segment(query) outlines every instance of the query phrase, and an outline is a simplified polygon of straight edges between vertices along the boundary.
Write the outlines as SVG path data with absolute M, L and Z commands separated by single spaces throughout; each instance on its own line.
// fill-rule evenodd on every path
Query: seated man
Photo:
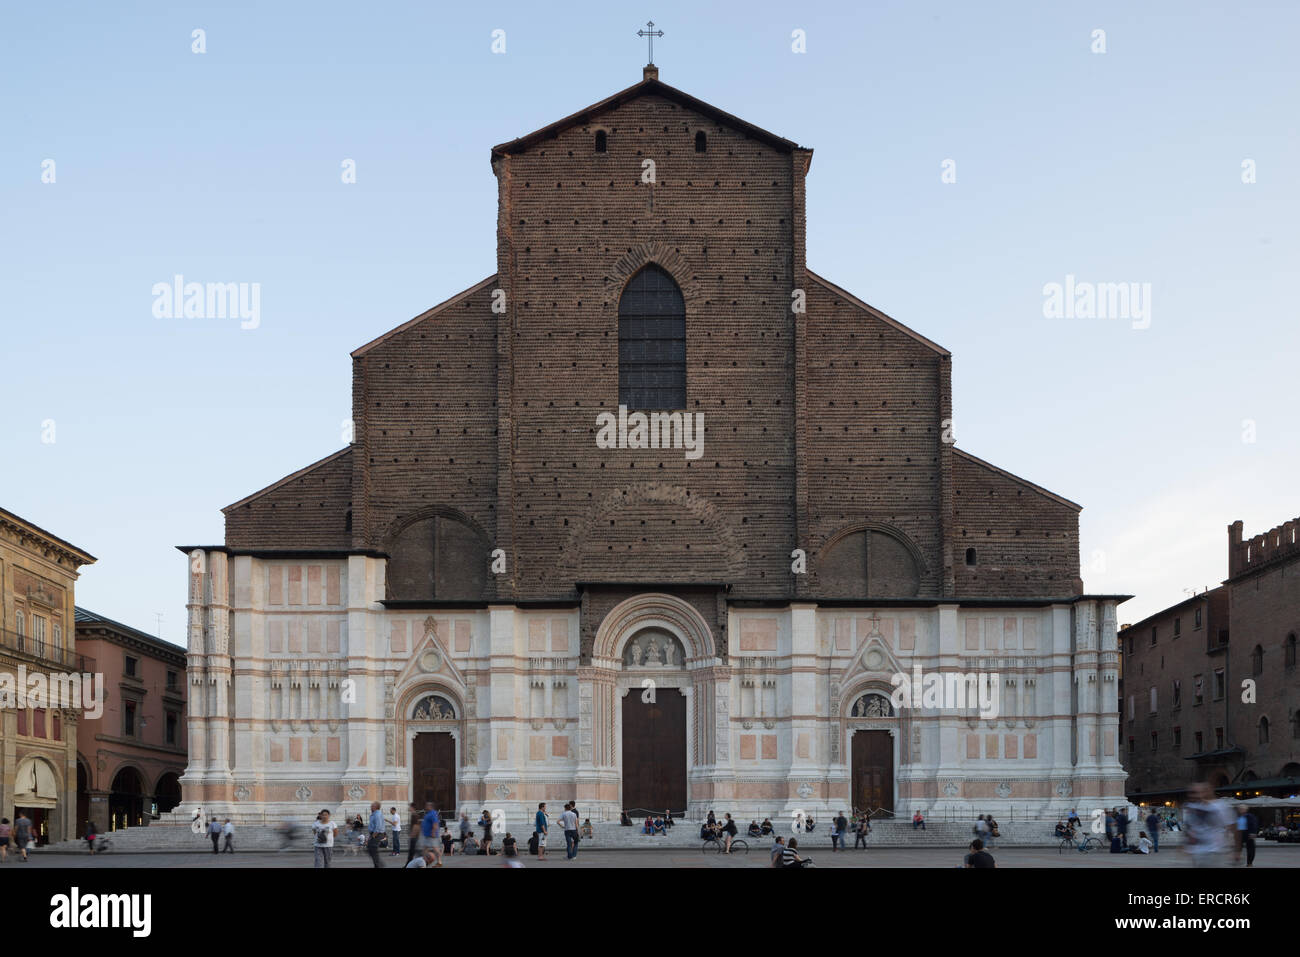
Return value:
M 913 816 L 912 823 L 914 830 L 918 828 L 925 829 L 925 820 L 921 812 L 918 809 Z
M 479 842 L 471 831 L 463 841 L 462 852 L 467 855 L 477 854 L 480 846 Z
M 759 837 L 762 833 L 757 821 L 752 821 L 748 828 L 748 835 L 752 837 Z
M 620 815 L 620 826 L 632 826 L 632 822 L 626 811 L 622 811 Z
M 770 819 L 765 819 L 760 826 L 761 834 L 762 836 L 766 836 L 772 833 L 773 829 Z
M 647 816 L 643 824 L 643 834 L 651 835 L 655 833 L 654 828 L 654 820 L 649 816 Z
M 655 834 L 666 834 L 666 830 L 664 822 L 662 818 L 655 818 L 653 827 Z
M 582 839 L 587 840 L 592 840 L 594 832 L 589 818 L 584 820 L 584 822 L 580 830 Z
M 1069 830 L 1063 821 L 1059 820 L 1058 821 L 1055 827 L 1055 836 L 1059 838 L 1064 838 L 1069 836 Z
M 782 853 L 782 862 L 781 866 L 785 868 L 794 868 L 805 867 L 809 863 L 808 859 L 802 858 L 797 852 L 798 844 L 797 838 L 792 837 L 786 844 Z

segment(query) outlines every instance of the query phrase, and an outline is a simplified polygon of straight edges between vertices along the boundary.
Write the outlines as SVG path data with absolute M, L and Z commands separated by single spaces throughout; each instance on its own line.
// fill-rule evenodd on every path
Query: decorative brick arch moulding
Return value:
M 612 609 L 601 623 L 595 636 L 592 659 L 594 666 L 617 670 L 621 669 L 623 645 L 638 632 L 649 627 L 657 627 L 669 631 L 682 642 L 687 656 L 687 667 L 716 662 L 716 655 L 708 623 L 695 607 L 676 597 L 661 593 L 645 593 L 623 601 Z
M 447 506 L 435 505 L 420 509 L 393 521 L 384 535 L 381 543 L 384 551 L 391 554 L 392 548 L 401 534 L 415 523 L 434 517 L 443 517 L 460 523 L 472 530 L 485 546 L 490 548 L 492 539 L 485 529 L 477 522 L 461 511 Z
M 916 562 L 919 576 L 923 579 L 930 572 L 929 565 L 920 549 L 910 536 L 895 526 L 886 523 L 866 521 L 845 526 L 837 530 L 825 539 L 817 553 L 819 557 L 825 555 L 842 540 L 857 532 L 870 531 L 878 532 L 895 539 L 906 548 Z
M 701 536 L 700 544 L 715 543 L 707 553 L 716 556 L 711 566 L 723 571 L 729 582 L 744 576 L 744 551 L 736 541 L 731 528 L 719 515 L 713 504 L 702 498 L 687 495 L 684 487 L 662 483 L 647 483 L 612 489 L 591 507 L 585 520 L 574 527 L 564 550 L 564 558 L 557 567 L 563 578 L 576 582 L 589 572 L 594 576 L 598 575 L 598 570 L 608 566 L 608 556 L 603 550 L 590 555 L 583 544 L 601 542 L 599 530 L 610 518 L 629 506 L 653 503 L 680 510 L 683 516 L 703 521 L 708 534 Z M 595 565 L 595 569 L 585 567 L 589 560 Z
M 690 266 L 683 257 L 672 248 L 652 240 L 633 247 L 611 265 L 604 278 L 606 293 L 602 312 L 616 317 L 620 300 L 627 284 L 645 265 L 656 264 L 668 273 L 680 289 L 688 309 L 687 318 L 689 322 L 689 307 L 701 298 L 698 286 L 690 272 Z

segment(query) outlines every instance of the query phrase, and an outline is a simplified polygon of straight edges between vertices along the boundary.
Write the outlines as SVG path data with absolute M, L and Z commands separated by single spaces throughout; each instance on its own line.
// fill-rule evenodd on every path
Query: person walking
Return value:
M 223 831 L 223 827 L 216 817 L 211 819 L 208 829 L 208 834 L 211 841 L 214 855 L 220 853 L 220 842 Z
M 314 849 L 314 868 L 319 869 L 330 869 L 337 827 L 330 819 L 330 812 L 326 810 L 321 810 L 312 826 Z
M 840 840 L 839 843 L 841 849 L 847 848 L 847 839 L 850 832 L 850 824 L 842 809 L 834 819 L 835 828 L 838 832 Z
M 1152 843 L 1152 853 L 1158 853 L 1159 835 L 1161 827 L 1161 819 L 1153 808 L 1151 812 L 1146 819 L 1146 826 L 1148 835 Z
M 408 834 L 408 855 L 407 864 L 411 862 L 419 846 L 421 833 L 422 816 L 415 803 L 411 802 L 408 806 L 409 827 Z
M 831 821 L 829 834 L 832 842 L 832 852 L 835 853 L 838 849 L 841 838 L 841 833 L 838 826 L 838 817 L 833 817 Z
M 576 859 L 578 840 L 578 817 L 575 811 L 573 802 L 569 802 L 560 817 L 561 826 L 564 833 L 566 848 L 566 860 Z
M 548 828 L 548 818 L 545 811 L 546 807 L 545 801 L 538 804 L 538 810 L 535 816 L 535 830 L 537 837 L 538 852 L 537 856 L 539 861 L 545 860 L 546 844 L 546 839 Z
M 459 842 L 463 854 L 465 841 L 468 836 L 472 832 L 473 826 L 468 816 L 468 812 L 462 812 L 459 823 Z
M 397 856 L 400 852 L 400 834 L 402 829 L 400 816 L 397 812 L 395 807 L 390 807 L 390 811 L 386 822 L 389 826 L 390 832 L 390 856 Z
M 491 845 L 493 838 L 493 830 L 491 817 L 487 809 L 483 809 L 479 824 L 482 831 L 482 836 L 481 845 L 484 854 L 490 856 L 492 852 Z
M 224 838 L 224 843 L 223 852 L 235 853 L 235 850 L 233 846 L 234 826 L 230 819 L 226 818 L 224 824 L 222 831 Z
M 87 843 L 89 854 L 93 856 L 95 852 L 94 845 L 97 835 L 96 824 L 92 821 L 88 821 L 85 835 Z
M 21 860 L 25 862 L 29 861 L 28 854 L 28 845 L 31 840 L 31 830 L 32 822 L 23 812 L 19 811 L 13 825 L 15 845 L 21 855 Z
M 7 863 L 7 851 L 12 838 L 12 826 L 8 818 L 0 818 L 0 864 Z
M 1228 830 L 1234 826 L 1234 817 L 1223 801 L 1215 800 L 1213 787 L 1207 782 L 1198 782 L 1191 790 L 1193 801 L 1185 806 L 1184 815 L 1187 837 L 1186 850 L 1192 858 L 1193 867 L 1221 867 L 1221 858 L 1231 837 Z
M 380 843 L 385 833 L 386 826 L 380 802 L 375 801 L 370 804 L 370 813 L 367 828 L 368 833 L 366 847 L 374 867 L 378 868 L 383 866 L 379 855 Z
M 440 817 L 432 801 L 427 801 L 426 806 L 426 812 L 420 826 L 421 840 L 422 849 L 433 848 L 437 868 L 442 866 L 441 856 L 442 852 L 440 835 L 441 825 Z

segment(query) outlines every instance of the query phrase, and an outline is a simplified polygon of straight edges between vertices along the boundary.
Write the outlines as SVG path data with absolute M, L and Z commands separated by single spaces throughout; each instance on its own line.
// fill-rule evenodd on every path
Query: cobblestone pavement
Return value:
M 31 868 L 259 868 L 312 867 L 313 858 L 308 850 L 292 850 L 284 852 L 255 852 L 215 855 L 209 852 L 161 852 L 89 854 L 44 854 L 35 851 L 29 864 L 18 863 L 12 854 L 0 874 Z M 530 857 L 520 858 L 526 867 L 559 869 L 612 868 L 762 868 L 768 866 L 768 846 L 753 848 L 747 855 L 735 854 L 730 856 L 677 849 L 653 850 L 603 850 L 584 847 L 575 861 L 567 861 L 562 850 L 542 862 Z M 1117 855 L 1101 852 L 1058 854 L 1054 848 L 994 848 L 992 852 L 1000 868 L 1031 867 L 1109 869 L 1175 868 L 1191 866 L 1187 854 L 1179 850 L 1144 856 L 1133 854 Z M 965 851 L 955 848 L 888 848 L 832 853 L 827 845 L 802 849 L 814 859 L 818 868 L 943 868 L 960 866 Z M 1255 868 L 1300 868 L 1300 845 L 1262 845 L 1255 862 Z M 453 855 L 445 860 L 444 870 L 503 866 L 503 858 Z M 345 851 L 334 856 L 335 868 L 371 868 L 371 861 L 363 854 L 352 855 Z M 405 863 L 405 852 L 397 859 L 385 854 L 382 860 L 386 867 L 398 867 Z

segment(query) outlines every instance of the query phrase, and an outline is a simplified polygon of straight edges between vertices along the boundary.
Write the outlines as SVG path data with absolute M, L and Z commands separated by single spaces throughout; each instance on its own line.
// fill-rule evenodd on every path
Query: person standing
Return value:
M 841 833 L 839 829 L 837 817 L 832 817 L 830 827 L 830 836 L 832 843 L 832 852 L 837 852 L 841 839 Z
M 383 867 L 379 854 L 380 844 L 386 830 L 386 825 L 379 801 L 373 801 L 370 806 L 370 813 L 367 828 L 367 850 L 375 868 Z
M 23 812 L 19 811 L 14 823 L 14 841 L 23 861 L 28 861 L 28 844 L 31 839 L 31 830 L 32 822 Z
M 223 827 L 216 817 L 211 819 L 208 830 L 209 837 L 212 843 L 213 853 L 217 855 L 220 851 L 220 842 L 223 831 Z
M 395 807 L 390 807 L 390 812 L 387 820 L 390 830 L 390 839 L 391 847 L 390 856 L 397 856 L 400 852 L 400 843 L 401 819 Z
M 864 812 L 857 823 L 855 843 L 854 850 L 860 846 L 865 850 L 867 846 L 866 839 L 871 830 L 869 820 Z
M 535 816 L 535 831 L 537 836 L 538 852 L 538 861 L 545 860 L 546 843 L 546 839 L 548 827 L 548 818 L 545 811 L 546 805 L 544 801 L 538 804 L 538 810 Z
M 837 830 L 840 838 L 840 849 L 847 848 L 847 838 L 850 831 L 850 825 L 848 820 L 841 809 L 834 821 Z
M 1152 853 L 1158 853 L 1159 833 L 1161 826 L 1161 820 L 1159 816 L 1153 808 L 1145 820 L 1148 835 L 1152 843 Z
M 459 823 L 459 841 L 463 854 L 465 841 L 468 836 L 472 831 L 473 826 L 468 817 L 468 812 L 462 811 Z
M 321 810 L 312 826 L 313 833 L 315 869 L 330 869 L 337 827 L 330 819 L 330 812 L 326 810 Z
M 222 831 L 224 838 L 224 843 L 223 852 L 235 853 L 233 842 L 234 828 L 233 824 L 228 817 L 224 823 Z
M 578 817 L 573 808 L 575 806 L 571 802 L 565 805 L 564 812 L 559 816 L 566 843 L 566 859 L 571 860 L 576 858 L 578 841 Z
M 1130 822 L 1126 808 L 1121 807 L 1116 809 L 1116 823 L 1121 843 L 1121 847 L 1126 852 L 1128 848 L 1128 842 L 1127 833 Z
M 483 833 L 481 844 L 483 854 L 490 856 L 492 852 L 491 849 L 491 843 L 493 839 L 493 830 L 491 817 L 487 809 L 483 809 L 479 824 Z
M 1246 866 L 1251 867 L 1256 854 L 1256 838 L 1259 830 L 1258 819 L 1250 810 L 1248 806 L 1244 804 L 1238 807 L 1239 814 L 1236 825 L 1240 841 L 1246 852 Z M 1240 853 L 1238 853 L 1238 862 L 1240 859 Z
M 94 852 L 94 843 L 97 836 L 97 831 L 96 826 L 93 821 L 87 822 L 86 838 L 89 854 L 93 856 Z
M 12 827 L 8 818 L 0 818 L 0 863 L 7 863 L 7 850 L 12 838 Z

